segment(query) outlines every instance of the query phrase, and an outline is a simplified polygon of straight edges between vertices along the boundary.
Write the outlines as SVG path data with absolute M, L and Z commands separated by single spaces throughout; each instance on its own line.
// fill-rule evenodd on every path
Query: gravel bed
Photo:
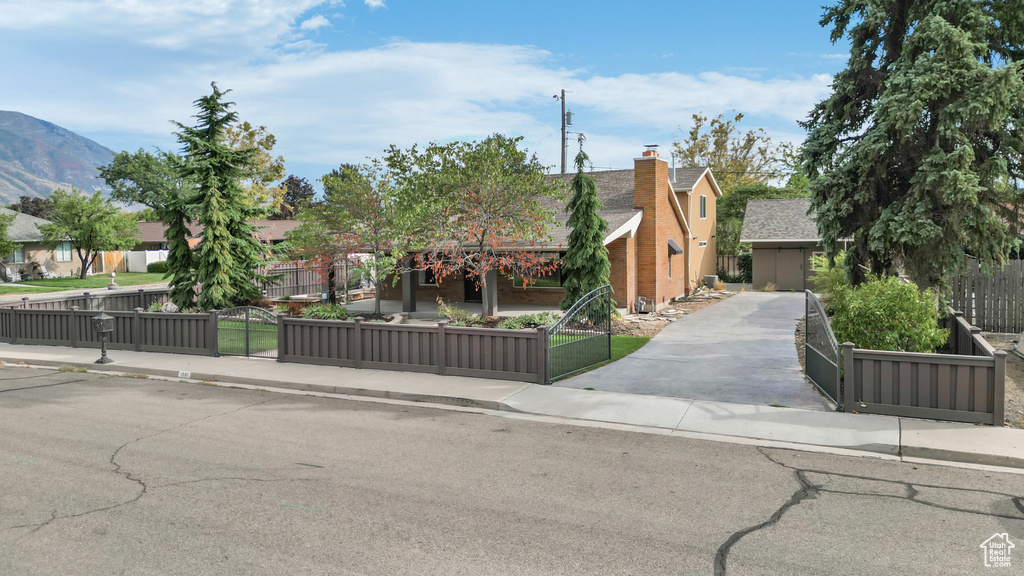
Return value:
M 617 318 L 613 318 L 612 331 L 613 335 L 625 335 L 653 337 L 672 322 L 681 317 L 721 301 L 735 294 L 734 292 L 710 290 L 712 291 L 702 291 L 688 297 L 681 298 L 658 312 L 649 314 L 632 314 Z

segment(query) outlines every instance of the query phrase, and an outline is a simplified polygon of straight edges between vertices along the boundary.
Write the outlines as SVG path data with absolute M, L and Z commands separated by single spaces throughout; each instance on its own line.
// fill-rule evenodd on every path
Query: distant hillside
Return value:
M 108 164 L 113 158 L 113 152 L 95 142 L 54 124 L 16 112 L 0 111 L 0 204 L 10 204 L 23 195 L 35 197 L 46 197 L 55 189 L 73 186 L 90 193 L 99 189 L 105 189 L 104 182 L 98 178 L 97 167 Z

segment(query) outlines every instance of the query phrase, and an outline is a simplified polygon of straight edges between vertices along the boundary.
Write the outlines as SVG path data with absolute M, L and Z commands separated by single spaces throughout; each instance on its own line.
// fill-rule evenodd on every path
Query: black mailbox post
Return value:
M 104 364 L 114 362 L 107 355 L 106 346 L 106 342 L 109 334 L 113 332 L 114 328 L 114 318 L 107 315 L 101 312 L 101 314 L 92 318 L 92 325 L 94 330 L 100 334 L 101 340 L 101 357 L 94 363 Z

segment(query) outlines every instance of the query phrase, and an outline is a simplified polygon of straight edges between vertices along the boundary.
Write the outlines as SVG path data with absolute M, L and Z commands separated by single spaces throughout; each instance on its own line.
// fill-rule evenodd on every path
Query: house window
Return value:
M 701 248 L 703 248 L 707 246 L 707 241 L 699 241 L 698 243 L 698 247 Z
M 707 199 L 706 195 L 700 195 L 699 199 L 699 203 L 700 219 L 706 219 L 707 215 Z
M 24 248 L 18 246 L 12 254 L 7 255 L 7 262 L 12 263 L 25 263 Z
M 562 284 L 562 279 L 560 267 L 546 275 L 542 275 L 532 276 L 532 281 L 528 286 L 532 288 L 559 288 Z M 513 279 L 513 286 L 521 288 L 526 286 L 523 276 L 514 273 Z
M 427 269 L 418 271 L 418 284 L 421 286 L 437 286 L 438 283 L 436 275 L 433 269 Z
M 62 242 L 57 244 L 55 249 L 56 259 L 59 262 L 68 262 L 72 260 L 72 246 L 70 242 Z

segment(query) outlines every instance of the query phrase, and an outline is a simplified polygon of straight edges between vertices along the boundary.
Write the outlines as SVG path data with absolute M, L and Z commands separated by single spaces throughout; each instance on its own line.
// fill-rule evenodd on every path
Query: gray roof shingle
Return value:
M 608 222 L 610 234 L 643 210 L 635 207 L 634 188 L 634 171 L 630 169 L 622 170 L 599 171 L 588 173 L 596 180 L 599 200 L 601 200 L 603 208 L 599 214 Z M 544 199 L 545 207 L 555 211 L 555 219 L 558 225 L 551 228 L 552 241 L 542 243 L 546 247 L 567 246 L 569 230 L 565 225 L 570 214 L 566 212 L 566 205 L 571 197 L 570 184 L 576 173 L 550 175 L 551 180 L 562 181 L 566 187 L 566 193 L 563 200 Z
M 792 199 L 752 200 L 747 203 L 740 239 L 741 242 L 773 241 L 820 241 L 820 236 L 815 223 L 808 214 L 810 203 L 810 198 Z
M 11 225 L 7 228 L 7 238 L 12 241 L 17 242 L 40 242 L 44 241 L 44 237 L 38 226 L 46 225 L 52 223 L 50 221 L 27 215 L 5 208 L 0 208 L 0 214 L 7 215 L 15 214 L 15 218 Z

